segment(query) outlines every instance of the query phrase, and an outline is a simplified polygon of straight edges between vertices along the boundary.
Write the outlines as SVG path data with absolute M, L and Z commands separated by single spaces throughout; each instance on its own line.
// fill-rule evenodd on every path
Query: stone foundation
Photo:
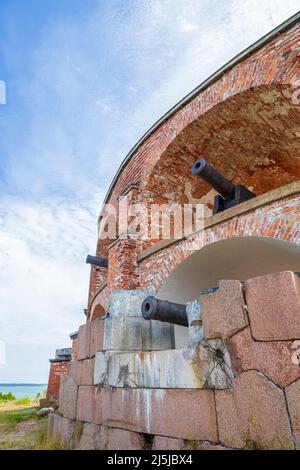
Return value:
M 141 449 L 202 449 L 300 449 L 300 414 L 298 401 L 300 388 L 300 370 L 296 346 L 300 338 L 292 335 L 300 329 L 300 278 L 291 272 L 282 272 L 249 280 L 243 283 L 236 281 L 222 281 L 215 292 L 200 296 L 198 306 L 191 317 L 188 349 L 137 352 L 134 344 L 148 344 L 153 341 L 147 328 L 142 329 L 141 337 L 134 334 L 126 339 L 133 350 L 118 350 L 118 337 L 123 345 L 125 336 L 116 335 L 111 342 L 111 328 L 105 327 L 108 320 L 134 318 L 137 323 L 147 322 L 141 317 L 140 308 L 144 295 L 134 291 L 120 291 L 110 299 L 112 307 L 106 320 L 98 319 L 79 328 L 79 358 L 71 362 L 68 373 L 62 379 L 58 412 L 49 416 L 49 433 L 58 435 L 69 448 L 126 450 Z M 169 344 L 159 337 L 168 331 L 158 321 L 154 330 L 156 344 Z M 276 296 L 267 296 L 264 290 L 267 284 L 269 292 L 281 292 L 282 324 L 279 320 L 280 315 Z M 194 329 L 195 314 L 204 328 Z M 263 340 L 254 339 L 253 328 Z M 99 351 L 106 343 L 112 349 Z M 260 315 L 263 303 L 266 315 Z M 96 339 L 91 343 L 91 330 Z M 207 331 L 211 339 L 206 339 Z

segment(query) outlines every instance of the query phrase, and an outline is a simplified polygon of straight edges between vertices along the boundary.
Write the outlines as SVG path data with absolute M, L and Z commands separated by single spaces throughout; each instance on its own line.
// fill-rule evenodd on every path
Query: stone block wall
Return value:
M 49 432 L 58 434 L 69 448 L 125 450 L 142 449 L 200 449 L 300 449 L 300 412 L 299 403 L 300 381 L 300 279 L 296 274 L 286 271 L 248 280 L 241 284 L 238 280 L 220 281 L 218 291 L 199 297 L 203 335 L 197 344 L 193 333 L 193 344 L 185 350 L 168 349 L 168 344 L 160 350 L 138 352 L 133 348 L 127 351 L 104 350 L 103 345 L 110 344 L 105 337 L 111 330 L 106 327 L 107 320 L 98 319 L 79 328 L 79 354 L 77 360 L 71 362 L 68 373 L 63 378 L 60 392 L 59 411 L 49 417 Z M 142 291 L 119 291 L 110 303 L 111 319 L 133 318 L 137 321 L 147 322 L 137 316 L 142 298 Z M 139 378 L 139 383 L 132 381 L 132 377 Z M 192 387 L 192 379 L 197 380 Z

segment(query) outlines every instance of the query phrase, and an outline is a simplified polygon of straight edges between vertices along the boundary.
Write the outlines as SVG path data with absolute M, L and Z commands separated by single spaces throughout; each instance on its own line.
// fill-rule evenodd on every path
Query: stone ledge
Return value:
M 161 351 L 144 352 L 134 353 L 111 353 L 107 359 L 107 373 L 103 383 L 113 387 L 179 389 L 226 389 L 231 386 L 233 375 L 231 370 L 230 357 L 223 340 L 212 340 L 188 349 L 180 349 Z M 103 368 L 105 365 L 103 361 L 103 354 L 96 359 L 98 376 L 104 377 Z
M 245 213 L 252 211 L 266 205 L 299 193 L 300 191 L 300 180 L 296 181 L 272 190 L 242 203 L 212 216 L 204 221 L 204 230 L 214 226 Z M 185 236 L 181 240 L 162 240 L 160 241 L 138 254 L 138 261 L 140 262 L 154 254 L 170 246 L 185 240 Z

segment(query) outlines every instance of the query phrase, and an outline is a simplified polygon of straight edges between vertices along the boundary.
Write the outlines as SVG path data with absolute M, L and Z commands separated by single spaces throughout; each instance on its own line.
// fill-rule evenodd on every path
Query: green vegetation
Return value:
M 38 418 L 36 414 L 38 409 L 38 407 L 26 407 L 28 408 L 24 408 L 9 410 L 1 411 L 1 407 L 0 410 L 0 425 L 3 424 L 15 424 L 32 419 L 36 419 Z
M 243 449 L 246 450 L 264 450 L 264 447 L 258 442 L 254 440 L 250 437 L 248 433 L 244 433 L 243 438 L 244 446 L 243 444 Z
M 196 450 L 198 446 L 198 440 L 194 439 L 190 440 L 186 440 L 185 442 L 187 449 L 192 450 Z
M 15 403 L 18 405 L 26 405 L 30 404 L 32 400 L 31 399 L 27 397 L 22 397 L 24 398 L 17 399 Z
M 58 436 L 53 436 L 55 435 L 49 437 L 47 433 L 47 423 L 44 418 L 44 422 L 40 424 L 40 426 L 33 432 L 29 433 L 25 436 L 24 445 L 24 450 L 67 450 L 66 444 L 64 446 L 62 442 Z
M 16 400 L 15 397 L 11 398 L 11 394 L 6 394 L 4 399 L 0 401 L 0 450 L 10 449 L 15 450 L 21 449 L 26 450 L 58 450 L 67 449 L 66 445 L 62 443 L 57 436 L 48 437 L 47 433 L 47 417 L 38 417 L 37 412 L 39 408 L 39 402 L 38 398 L 34 400 L 27 398 L 23 398 Z M 81 426 L 78 422 L 78 433 L 81 434 Z
M 16 399 L 16 397 L 11 393 L 10 392 L 6 394 L 4 394 L 0 392 L 0 404 L 3 403 L 10 401 L 15 401 Z

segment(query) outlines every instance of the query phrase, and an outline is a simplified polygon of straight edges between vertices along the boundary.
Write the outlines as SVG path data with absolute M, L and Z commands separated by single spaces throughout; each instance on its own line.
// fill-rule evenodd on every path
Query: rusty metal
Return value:
M 149 320 L 156 320 L 170 323 L 183 326 L 188 326 L 188 321 L 186 311 L 186 305 L 179 304 L 158 299 L 153 296 L 149 296 L 143 301 L 141 309 L 144 319 Z

